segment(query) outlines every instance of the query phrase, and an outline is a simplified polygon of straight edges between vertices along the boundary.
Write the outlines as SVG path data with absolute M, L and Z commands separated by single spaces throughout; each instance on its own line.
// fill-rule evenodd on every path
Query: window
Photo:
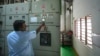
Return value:
M 85 30 L 86 32 L 85 20 L 85 18 L 81 18 L 81 23 L 80 28 L 81 26 L 80 30 L 81 28 L 81 38 L 80 38 L 83 43 L 85 43 L 85 39 L 86 41 L 85 36 L 86 38 L 85 34 L 86 36 Z
M 80 38 L 80 19 L 76 20 L 75 24 L 76 22 L 76 28 L 75 26 L 76 30 L 75 29 L 76 32 L 76 38 L 77 36 L 79 40 Z
M 92 27 L 91 16 L 88 16 L 86 17 L 87 21 L 87 45 L 91 47 L 92 47 Z
M 80 41 L 86 45 L 89 45 L 87 46 L 92 47 L 92 27 L 91 16 L 90 15 L 82 18 L 77 19 L 75 22 L 75 35 Z

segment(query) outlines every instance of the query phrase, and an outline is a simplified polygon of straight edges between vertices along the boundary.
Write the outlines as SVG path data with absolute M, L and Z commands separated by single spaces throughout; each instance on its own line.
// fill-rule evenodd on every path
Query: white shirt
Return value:
M 22 32 L 23 31 L 15 31 L 11 32 L 9 35 L 8 33 L 7 39 L 9 51 L 9 56 L 34 56 L 33 50 L 32 47 L 31 39 L 37 38 L 36 37 L 36 31 L 29 31 L 31 32 L 26 31 Z

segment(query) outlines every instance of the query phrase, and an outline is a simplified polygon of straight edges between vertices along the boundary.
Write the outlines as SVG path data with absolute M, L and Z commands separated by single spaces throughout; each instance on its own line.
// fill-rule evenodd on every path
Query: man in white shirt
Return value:
M 31 40 L 35 38 L 37 33 L 38 33 L 43 26 L 45 26 L 44 22 L 43 24 L 42 22 L 42 26 L 41 24 L 35 31 L 26 31 L 26 25 L 24 20 L 16 20 L 13 24 L 14 31 L 12 31 L 12 32 L 8 34 L 7 39 L 8 46 L 9 52 L 9 56 L 34 56 L 34 53 L 32 48 L 32 44 Z

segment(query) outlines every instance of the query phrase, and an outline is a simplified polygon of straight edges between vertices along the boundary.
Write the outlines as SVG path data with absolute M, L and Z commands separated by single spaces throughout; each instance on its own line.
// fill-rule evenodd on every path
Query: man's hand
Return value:
M 46 22 L 42 22 L 42 24 L 38 27 L 36 31 L 37 33 L 40 32 L 40 31 L 42 27 L 46 28 L 45 23 Z
M 43 21 L 41 26 L 45 26 L 45 21 L 44 23 Z

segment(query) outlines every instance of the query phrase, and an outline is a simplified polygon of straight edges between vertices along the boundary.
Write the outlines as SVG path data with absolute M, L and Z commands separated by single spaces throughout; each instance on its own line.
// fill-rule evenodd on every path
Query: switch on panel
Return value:
M 51 46 L 51 33 L 45 32 L 41 33 L 40 34 L 40 45 L 43 46 Z
M 2 21 L 0 21 L 0 26 L 2 26 Z
M 2 21 L 0 21 L 0 34 L 2 30 Z
M 2 38 L 3 37 L 2 34 L 2 21 L 0 21 L 0 38 Z M 0 40 L 1 40 L 2 39 L 0 39 Z

